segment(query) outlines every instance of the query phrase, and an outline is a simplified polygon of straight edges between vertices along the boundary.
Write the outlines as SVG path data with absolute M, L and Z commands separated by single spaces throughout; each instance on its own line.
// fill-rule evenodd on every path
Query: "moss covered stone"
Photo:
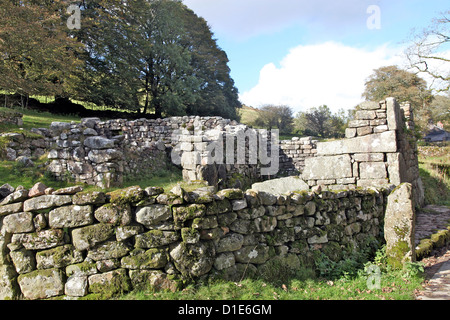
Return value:
M 192 205 L 180 207 L 174 207 L 173 210 L 173 217 L 176 224 L 179 224 L 188 220 L 192 220 L 196 218 L 203 217 L 206 213 L 206 206 L 203 204 L 192 204 Z
M 107 299 L 112 297 L 117 294 L 130 291 L 132 289 L 130 280 L 125 269 L 119 269 L 100 274 L 91 275 L 88 279 L 89 285 L 89 292 L 94 293 L 101 294 L 103 299 Z
M 157 292 L 164 291 L 168 291 L 175 292 L 181 290 L 183 282 L 175 276 L 167 274 L 161 271 L 157 270 L 130 270 L 129 273 L 132 285 L 134 290 L 149 291 L 153 291 Z
M 137 203 L 143 199 L 145 195 L 144 191 L 141 187 L 137 186 L 133 186 L 124 189 L 112 191 L 107 194 L 110 198 L 110 202 L 112 203 L 121 204 L 126 204 Z
M 339 243 L 333 241 L 327 242 L 329 243 L 324 244 L 321 250 L 329 259 L 335 262 L 337 262 L 341 260 L 343 256 L 343 251 Z
M 148 249 L 149 248 L 155 248 L 171 244 L 179 240 L 180 240 L 180 236 L 178 232 L 169 231 L 151 230 L 149 232 L 137 235 L 135 238 L 135 247 L 140 248 Z
M 239 200 L 244 198 L 244 194 L 242 190 L 240 189 L 225 189 L 218 192 L 217 195 L 222 198 L 226 198 L 230 200 Z
M 49 269 L 45 270 L 38 270 L 25 274 L 19 275 L 18 280 L 19 285 L 22 292 L 25 298 L 30 300 L 43 299 L 61 295 L 65 294 L 64 293 L 64 277 L 63 272 L 59 269 Z
M 192 228 L 197 229 L 212 229 L 218 227 L 217 217 L 215 216 L 206 216 L 208 217 L 197 218 L 193 220 L 192 224 Z
M 72 200 L 74 205 L 85 205 L 104 204 L 106 201 L 106 194 L 102 192 L 96 191 L 89 191 L 87 192 L 80 192 L 74 195 Z
M 386 253 L 388 258 L 388 262 L 395 268 L 401 268 L 405 262 L 410 262 L 415 261 L 416 256 L 415 251 L 414 235 L 415 225 L 415 207 L 412 190 L 412 185 L 408 183 L 404 183 L 394 189 L 392 193 L 389 195 L 387 204 L 384 228 L 384 232 L 386 241 Z
M 137 207 L 135 215 L 137 222 L 145 226 L 150 229 L 155 226 L 168 220 L 172 217 L 172 212 L 169 206 L 163 205 L 157 204 L 159 205 L 153 205 L 142 207 Z
M 215 260 L 215 249 L 214 244 L 210 241 L 203 242 L 200 242 L 196 244 L 188 244 L 181 242 L 170 251 L 170 257 L 172 258 L 177 269 L 185 278 L 192 278 L 199 277 L 208 273 L 211 269 Z
M 200 239 L 200 235 L 199 231 L 193 228 L 182 228 L 181 231 L 181 235 L 183 242 L 190 244 L 198 243 Z
M 160 269 L 164 267 L 168 262 L 167 255 L 167 250 L 154 248 L 146 251 L 142 249 L 135 249 L 132 254 L 121 259 L 121 264 L 123 268 L 132 269 L 136 270 L 137 269 Z
M 445 246 L 449 241 L 450 243 L 450 234 L 449 230 L 441 230 L 431 236 L 431 240 L 433 243 L 434 247 L 440 248 Z
M 270 247 L 268 246 L 259 244 L 255 246 L 244 246 L 239 250 L 234 252 L 236 260 L 236 262 L 243 263 L 262 264 L 266 262 L 269 258 L 269 251 Z
M 15 234 L 12 237 L 11 241 L 15 244 L 21 244 L 28 250 L 43 250 L 53 248 L 60 245 L 64 244 L 64 231 L 61 229 L 50 229 L 48 230 L 44 230 L 33 233 Z
M 233 209 L 231 203 L 228 199 L 225 199 L 221 200 L 215 201 L 209 204 L 208 203 L 206 214 L 209 215 L 215 215 L 229 212 Z
M 90 262 L 86 261 L 81 263 L 70 265 L 66 267 L 66 275 L 69 277 L 73 275 L 84 276 L 89 276 L 97 273 L 97 267 L 95 262 Z
M 105 260 L 110 259 L 117 259 L 127 255 L 130 249 L 124 242 L 112 241 L 107 241 L 97 245 L 88 251 L 87 257 L 95 261 Z
M 97 244 L 107 240 L 114 234 L 114 226 L 107 224 L 97 224 L 93 225 L 84 227 L 72 230 L 72 241 L 74 245 L 77 250 L 82 251 L 93 247 Z
M 328 240 L 331 241 L 335 241 L 339 242 L 344 238 L 345 232 L 345 228 L 341 225 L 333 224 L 328 225 L 324 226 L 324 230 L 325 230 L 328 236 Z
M 110 203 L 104 205 L 96 210 L 94 214 L 95 217 L 99 222 L 116 226 L 119 225 L 124 226 L 130 224 L 132 219 L 132 213 L 130 205 L 128 203 L 122 204 Z
M 78 263 L 83 261 L 83 257 L 80 251 L 75 250 L 74 245 L 64 245 L 51 249 L 38 252 L 36 255 L 37 268 L 39 269 L 60 268 L 65 267 L 71 264 Z
M 422 239 L 416 248 L 415 253 L 416 251 L 416 259 L 419 260 L 420 260 L 428 256 L 432 251 L 434 246 L 433 245 L 433 241 L 430 239 Z

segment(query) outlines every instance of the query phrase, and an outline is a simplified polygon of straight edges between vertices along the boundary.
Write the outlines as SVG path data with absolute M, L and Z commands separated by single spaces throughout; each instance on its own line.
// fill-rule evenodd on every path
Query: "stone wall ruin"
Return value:
M 79 123 L 53 123 L 49 129 L 39 128 L 31 131 L 41 139 L 34 137 L 29 144 L 28 139 L 21 134 L 14 134 L 6 149 L 10 160 L 20 155 L 41 155 L 48 151 L 49 164 L 48 170 L 59 179 L 70 177 L 77 182 L 103 187 L 122 186 L 124 176 L 137 176 L 156 170 L 171 162 L 181 167 L 185 181 L 202 180 L 219 189 L 228 188 L 250 188 L 253 183 L 285 176 L 298 176 L 310 186 L 324 185 L 331 189 L 352 189 L 356 187 L 398 185 L 405 182 L 412 184 L 418 206 L 423 202 L 423 190 L 419 176 L 416 139 L 414 135 L 414 124 L 410 104 L 399 105 L 393 97 L 384 101 L 362 103 L 355 113 L 355 119 L 349 123 L 345 139 L 327 142 L 318 142 L 309 137 L 297 138 L 279 142 L 275 132 L 254 129 L 236 122 L 218 117 L 175 117 L 155 120 L 143 119 L 128 121 L 123 119 L 103 121 L 97 118 L 85 118 Z M 273 167 L 277 170 L 273 171 L 267 170 Z
M 38 184 L 30 190 L 20 187 L 0 191 L 0 299 L 41 299 L 60 296 L 78 298 L 93 294 L 99 297 L 141 288 L 176 290 L 182 281 L 210 278 L 217 278 L 238 281 L 245 276 L 269 275 L 280 262 L 291 271 L 314 266 L 315 256 L 323 254 L 333 261 L 339 261 L 347 250 L 361 250 L 373 241 L 384 242 L 383 233 L 396 228 L 384 223 L 389 194 L 395 186 L 407 184 L 415 204 L 409 206 L 408 221 L 414 220 L 414 205 L 421 205 L 422 190 L 418 170 L 416 142 L 413 133 L 414 125 L 409 103 L 401 106 L 393 98 L 379 103 L 366 102 L 361 105 L 342 140 L 318 142 L 308 138 L 295 138 L 289 141 L 278 142 L 270 132 L 257 130 L 217 117 L 180 117 L 154 120 L 142 119 L 133 121 L 121 120 L 100 121 L 96 118 L 82 119 L 81 123 L 53 123 L 49 129 L 33 129 L 33 143 L 27 143 L 28 137 L 15 135 L 8 145 L 10 156 L 48 152 L 49 170 L 59 178 L 69 174 L 79 182 L 105 187 L 120 185 L 125 174 L 139 174 L 145 170 L 154 170 L 169 159 L 180 163 L 186 180 L 207 180 L 211 186 L 188 193 L 178 186 L 169 192 L 157 187 L 146 188 L 133 187 L 106 194 L 102 192 L 82 192 L 80 187 L 46 190 Z M 254 146 L 249 142 L 255 137 L 271 162 L 279 158 L 279 175 L 291 175 L 292 183 L 283 191 L 244 188 L 258 181 L 276 178 L 276 174 L 262 176 L 269 161 L 254 158 Z M 224 154 L 209 153 L 222 142 Z M 406 251 L 400 259 L 414 258 L 414 251 Z M 246 138 L 240 145 L 237 139 L 242 132 Z M 227 149 L 232 160 L 226 161 Z M 276 181 L 265 181 L 270 185 L 276 185 Z

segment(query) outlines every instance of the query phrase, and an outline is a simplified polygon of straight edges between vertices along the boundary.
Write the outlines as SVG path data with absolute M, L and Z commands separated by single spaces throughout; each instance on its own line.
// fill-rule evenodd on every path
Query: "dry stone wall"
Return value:
M 324 185 L 331 189 L 354 189 L 355 187 L 384 186 L 391 184 L 398 186 L 402 183 L 411 183 L 413 187 L 416 205 L 423 205 L 423 188 L 419 173 L 416 138 L 414 134 L 414 124 L 411 109 L 411 105 L 407 103 L 400 106 L 394 98 L 389 98 L 378 103 L 372 102 L 366 102 L 360 105 L 355 115 L 356 119 L 350 122 L 349 127 L 346 131 L 346 139 L 334 141 L 317 143 L 317 150 L 316 157 L 306 159 L 304 169 L 300 177 L 311 186 Z
M 46 137 L 50 142 L 50 149 L 49 158 L 51 162 L 48 168 L 57 178 L 72 177 L 75 181 L 103 187 L 121 186 L 124 176 L 137 176 L 157 170 L 164 167 L 170 159 L 169 155 L 174 146 L 173 131 L 184 129 L 193 131 L 195 127 L 208 128 L 222 127 L 232 121 L 216 117 L 174 117 L 165 119 L 141 119 L 130 121 L 122 119 L 103 121 L 97 118 L 83 118 L 80 123 L 52 123 Z
M 210 187 L 187 192 L 178 187 L 168 192 L 156 187 L 147 188 L 133 187 L 108 193 L 98 192 L 82 192 L 80 186 L 53 191 L 38 183 L 32 189 L 3 187 L 3 196 L 0 202 L 0 299 L 43 299 L 62 296 L 68 299 L 80 298 L 90 295 L 98 299 L 135 289 L 178 290 L 184 281 L 212 278 L 238 281 L 244 277 L 276 275 L 282 266 L 285 272 L 294 272 L 303 268 L 314 268 L 316 260 L 322 253 L 334 262 L 343 259 L 345 250 L 363 250 L 370 241 L 382 241 L 383 222 L 389 189 L 379 189 L 290 193 L 283 195 L 275 195 L 254 190 L 226 189 L 215 193 Z
M 49 129 L 32 129 L 35 136 L 31 139 L 20 133 L 14 133 L 1 139 L 9 139 L 6 148 L 6 159 L 13 160 L 20 156 L 36 157 L 48 152 L 49 163 L 48 170 L 59 179 L 71 178 L 76 181 L 102 187 L 121 186 L 125 177 L 139 176 L 159 169 L 171 162 L 182 167 L 184 180 L 203 180 L 218 188 L 249 188 L 253 183 L 282 176 L 299 176 L 310 186 L 325 185 L 330 189 L 353 189 L 357 187 L 397 185 L 407 182 L 412 184 L 417 205 L 423 204 L 423 189 L 419 175 L 417 151 L 413 117 L 409 102 L 400 106 L 393 97 L 384 101 L 362 103 L 355 113 L 355 119 L 349 123 L 345 139 L 327 142 L 318 142 L 309 137 L 280 141 L 274 132 L 253 129 L 233 121 L 215 117 L 175 117 L 163 119 L 141 119 L 130 121 L 122 119 L 103 121 L 97 118 L 85 118 L 79 123 L 53 123 Z

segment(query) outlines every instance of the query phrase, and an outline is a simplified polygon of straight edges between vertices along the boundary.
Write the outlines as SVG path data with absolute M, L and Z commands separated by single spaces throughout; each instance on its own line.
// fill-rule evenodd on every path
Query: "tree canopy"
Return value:
M 260 109 L 258 116 L 255 120 L 254 123 L 255 126 L 262 127 L 269 129 L 277 128 L 281 134 L 290 134 L 292 130 L 293 118 L 293 111 L 289 106 L 284 106 L 266 105 Z
M 365 89 L 363 97 L 371 101 L 380 101 L 388 97 L 395 97 L 399 103 L 409 101 L 414 109 L 416 123 L 421 129 L 425 129 L 428 122 L 431 118 L 429 107 L 434 98 L 430 90 L 428 89 L 426 81 L 414 73 L 400 69 L 396 66 L 387 66 L 374 70 L 374 72 L 367 80 L 365 84 Z
M 86 65 L 84 87 L 79 91 L 83 99 L 99 104 L 145 112 L 152 111 L 156 117 L 187 114 L 202 115 L 219 115 L 236 119 L 236 108 L 240 107 L 236 89 L 230 75 L 226 53 L 218 47 L 205 20 L 199 17 L 179 1 L 173 0 L 137 0 L 124 4 L 124 0 L 100 0 L 85 4 L 83 14 L 88 18 L 88 25 L 80 31 L 79 37 L 86 46 Z
M 241 107 L 234 82 L 230 75 L 227 54 L 218 46 L 206 21 L 199 17 L 179 0 L 106 0 L 82 1 L 79 5 L 82 17 L 81 28 L 72 30 L 68 26 L 68 2 L 63 0 L 51 0 L 39 1 L 33 0 L 17 1 L 0 1 L 0 54 L 2 58 L 0 65 L 0 89 L 25 95 L 52 95 L 90 102 L 100 105 L 146 113 L 153 113 L 157 117 L 179 115 L 214 115 L 237 119 L 236 108 Z
M 82 46 L 73 38 L 68 36 L 66 24 L 64 22 L 67 17 L 66 10 L 66 5 L 62 0 L 44 1 L 34 1 L 30 0 L 12 1 L 1 1 L 0 8 L 0 88 L 10 93 L 17 93 L 27 97 L 31 95 L 48 95 L 65 96 L 74 92 L 74 88 L 77 84 L 77 80 L 74 76 L 82 65 L 82 61 L 78 57 Z
M 300 112 L 295 119 L 295 127 L 298 132 L 304 135 L 314 136 L 324 138 L 334 138 L 343 137 L 345 133 L 345 128 L 348 122 L 348 118 L 343 110 L 341 110 L 335 114 L 332 113 L 328 106 L 324 105 L 317 108 L 312 108 L 305 112 Z

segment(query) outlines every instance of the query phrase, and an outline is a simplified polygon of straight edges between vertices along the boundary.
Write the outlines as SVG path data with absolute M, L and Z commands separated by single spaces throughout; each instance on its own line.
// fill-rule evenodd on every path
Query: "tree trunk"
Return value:
M 162 112 L 160 103 L 155 103 L 154 106 L 155 112 L 155 116 L 157 119 L 162 118 Z

